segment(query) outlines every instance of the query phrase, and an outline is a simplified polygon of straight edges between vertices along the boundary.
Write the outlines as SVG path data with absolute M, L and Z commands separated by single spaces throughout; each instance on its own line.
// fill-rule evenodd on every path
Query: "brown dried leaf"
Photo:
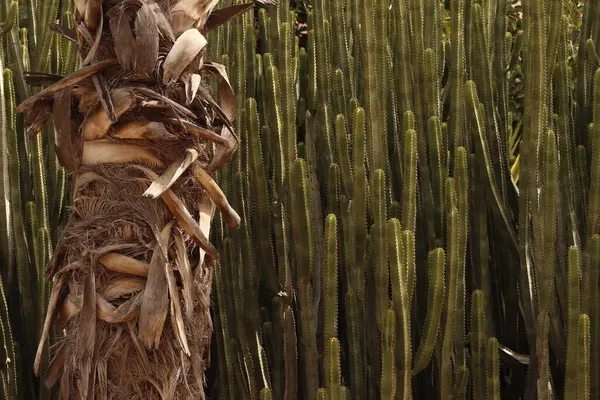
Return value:
M 235 119 L 236 111 L 236 98 L 227 74 L 225 66 L 221 64 L 210 62 L 204 63 L 204 69 L 214 75 L 218 75 L 221 79 L 219 83 L 219 96 L 220 106 L 229 121 L 233 121 Z
M 204 26 L 203 31 L 205 32 L 209 32 L 215 29 L 241 14 L 249 10 L 255 5 L 253 2 L 238 4 L 214 10 L 212 12 L 209 16 Z
M 137 73 L 151 75 L 158 59 L 159 45 L 158 27 L 154 12 L 148 4 L 144 4 L 138 11 L 136 16 L 134 28 L 136 37 L 134 50 L 135 54 L 135 69 Z
M 54 282 L 52 289 L 46 314 L 41 337 L 39 341 L 34 363 L 34 372 L 36 377 L 39 376 L 40 368 L 44 351 L 51 328 L 57 312 L 59 302 L 63 296 L 64 280 L 62 276 Z
M 96 108 L 94 112 L 89 116 L 85 120 L 82 128 L 84 141 L 90 141 L 103 138 L 106 134 L 115 120 L 136 105 L 136 101 L 135 94 L 130 90 L 126 88 L 118 88 L 109 93 L 102 93 L 101 97 L 108 97 L 102 103 L 107 103 L 106 106 Z M 113 119 L 111 118 L 110 113 L 106 110 L 112 108 Z
M 71 301 L 71 297 L 67 297 L 63 302 L 60 309 L 58 316 L 56 320 L 56 326 L 61 330 L 65 328 L 69 320 L 79 314 L 80 310 L 80 306 L 79 306 Z
M 145 0 L 154 14 L 154 15 L 159 31 L 173 42 L 176 40 L 173 30 L 170 23 L 164 14 L 158 3 L 153 0 Z
M 24 72 L 24 79 L 27 84 L 31 86 L 42 86 L 55 83 L 63 79 L 63 76 L 52 74 L 36 72 Z
M 29 111 L 26 116 L 25 122 L 26 130 L 27 135 L 32 136 L 36 135 L 40 132 L 47 121 L 49 117 L 51 111 L 51 107 L 52 99 L 42 99 L 37 101 Z
M 67 355 L 66 350 L 66 346 L 64 341 L 54 356 L 46 372 L 44 380 L 44 384 L 46 388 L 51 388 L 56 382 L 58 378 L 62 373 L 65 365 Z
M 213 201 L 209 197 L 205 196 L 202 199 L 199 204 L 199 227 L 200 229 L 206 237 L 210 237 L 210 229 L 212 225 L 212 221 L 215 213 L 216 207 Z M 198 267 L 202 266 L 204 262 L 205 254 L 206 254 L 204 250 L 200 248 Z
M 232 229 L 238 229 L 241 223 L 241 218 L 231 206 L 221 189 L 210 175 L 202 168 L 198 164 L 194 164 L 192 171 L 197 181 L 201 184 L 208 194 L 210 198 L 214 201 L 218 209 L 223 213 L 228 225 Z
M 107 301 L 101 296 L 97 295 L 96 301 L 97 311 L 96 309 L 97 318 L 108 323 L 117 324 L 127 322 L 132 320 L 137 316 L 142 297 L 140 293 L 116 307 Z
M 227 143 L 223 146 L 218 147 L 212 160 L 209 169 L 212 173 L 225 165 L 232 158 L 233 154 L 237 151 L 238 147 L 238 143 L 235 139 L 231 132 L 227 127 L 223 126 L 221 132 L 221 138 Z
M 85 12 L 87 4 L 87 0 L 75 0 L 75 8 L 81 17 L 85 16 Z
M 117 14 L 111 15 L 109 22 L 110 29 L 114 43 L 114 49 L 118 60 L 123 70 L 127 72 L 132 70 L 134 62 L 134 51 L 131 50 L 135 48 L 135 40 L 131 28 L 127 13 L 122 12 Z
M 171 82 L 178 80 L 182 73 L 199 54 L 207 44 L 206 38 L 194 27 L 185 31 L 175 42 L 168 54 L 163 65 L 163 82 L 165 85 Z
M 98 24 L 101 24 L 102 16 L 102 4 L 103 0 L 87 0 L 85 11 L 85 16 L 84 20 L 87 26 L 91 31 L 95 31 L 98 27 Z
M 168 265 L 166 251 L 173 222 L 169 222 L 158 236 L 150 264 L 147 282 L 145 289 L 142 295 L 142 300 L 139 313 L 138 326 L 138 336 L 144 346 L 149 350 L 158 349 L 161 336 L 168 310 L 169 303 L 167 281 L 164 270 Z
M 174 239 L 176 254 L 176 262 L 179 273 L 181 277 L 182 288 L 186 311 L 186 315 L 190 318 L 192 317 L 193 309 L 193 301 L 192 292 L 193 284 L 192 271 L 183 237 L 180 231 L 176 230 L 174 234 Z
M 103 24 L 104 18 L 100 17 L 99 20 L 99 26 L 97 30 L 96 28 L 96 33 L 94 41 L 84 60 L 82 61 L 81 65 L 84 66 L 88 65 L 94 60 L 99 46 L 103 31 Z M 99 14 L 102 15 L 102 8 L 100 5 Z
M 135 139 L 158 140 L 163 140 L 176 139 L 176 136 L 168 132 L 163 124 L 159 122 L 149 121 L 138 121 L 114 126 L 114 131 L 111 135 L 111 137 L 121 139 Z
M 77 331 L 75 350 L 75 358 L 80 375 L 80 379 L 78 387 L 81 398 L 86 398 L 89 387 L 89 381 L 92 369 L 92 360 L 94 353 L 96 326 L 96 297 L 95 278 L 93 268 L 90 268 L 85 278 L 84 285 L 84 292 L 82 309 L 79 316 Z
M 71 88 L 67 88 L 55 94 L 52 112 L 54 125 L 57 135 L 57 144 L 56 148 L 57 156 L 61 164 L 70 171 L 76 171 L 80 164 L 82 153 L 82 139 L 80 133 L 73 129 L 74 128 L 71 114 L 72 104 L 72 93 Z
M 173 271 L 169 263 L 165 263 L 165 274 L 168 284 L 170 299 L 170 303 L 172 326 L 175 332 L 181 347 L 184 353 L 189 357 L 190 353 L 182 316 L 181 305 L 179 299 L 179 294 Z
M 86 166 L 94 166 L 102 164 L 124 164 L 137 162 L 146 164 L 153 167 L 165 167 L 162 162 L 145 148 L 137 145 L 122 143 L 115 143 L 108 140 L 94 140 L 85 142 L 83 148 L 82 164 Z
M 16 111 L 19 113 L 31 108 L 34 104 L 40 100 L 51 97 L 60 90 L 73 85 L 112 65 L 118 64 L 118 59 L 108 59 L 82 68 L 68 75 L 59 81 L 52 85 L 31 96 L 17 106 Z
M 115 272 L 143 277 L 148 277 L 149 265 L 141 261 L 135 259 L 115 252 L 111 252 L 103 255 L 98 258 L 99 261 L 106 269 Z
M 196 116 L 192 111 L 180 104 L 167 97 L 160 94 L 149 88 L 140 86 L 137 86 L 133 89 L 146 96 L 160 101 L 173 108 L 175 111 L 188 117 L 195 120 Z
M 226 138 L 224 138 L 216 133 L 186 120 L 180 120 L 173 118 L 165 118 L 164 121 L 170 123 L 174 125 L 182 125 L 188 133 L 193 134 L 197 136 L 215 143 L 224 146 L 230 145 Z
M 128 277 L 119 277 L 104 283 L 102 291 L 102 296 L 105 300 L 110 301 L 117 299 L 120 297 L 134 293 L 138 293 L 144 289 L 146 281 L 145 279 Z
M 185 87 L 186 97 L 186 105 L 190 105 L 195 98 L 199 88 L 201 81 L 201 76 L 198 74 L 184 73 L 181 78 L 184 83 Z
M 208 17 L 216 5 L 219 0 L 180 0 L 176 5 L 172 7 L 170 12 L 171 16 L 171 24 L 176 35 L 181 33 L 194 26 L 201 28 L 204 26 Z
M 159 178 L 158 180 L 153 182 L 145 192 L 143 195 L 155 199 L 159 197 L 174 184 L 177 180 L 198 157 L 198 152 L 194 149 L 187 149 L 185 155 L 182 159 L 171 164 Z

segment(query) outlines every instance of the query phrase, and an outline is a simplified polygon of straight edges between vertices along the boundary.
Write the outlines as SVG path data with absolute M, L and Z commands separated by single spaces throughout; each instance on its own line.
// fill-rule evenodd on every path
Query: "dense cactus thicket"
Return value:
M 217 399 L 600 399 L 600 298 L 598 291 L 600 248 L 600 5 L 592 1 L 512 0 L 296 0 L 249 12 L 207 34 L 207 58 L 224 65 L 237 100 L 233 129 L 239 136 L 239 151 L 214 177 L 241 218 L 241 228 L 232 232 L 226 206 L 217 211 L 211 237 L 221 256 L 209 266 L 214 278 L 212 309 L 214 332 L 207 396 Z M 71 194 L 69 176 L 56 159 L 53 124 L 44 125 L 44 133 L 28 139 L 14 107 L 34 91 L 27 85 L 43 77 L 26 71 L 64 75 L 75 68 L 75 45 L 47 27 L 58 18 L 61 26 L 74 28 L 72 5 L 55 2 L 47 10 L 34 1 L 3 3 L 0 13 L 2 24 L 1 129 L 2 202 L 1 209 L 0 383 L 7 398 L 49 398 L 50 394 L 30 373 L 51 287 L 42 274 L 68 216 Z M 44 363 L 54 354 L 62 332 L 52 334 Z M 227 82 L 210 82 L 214 94 Z M 222 0 L 218 8 L 241 3 Z

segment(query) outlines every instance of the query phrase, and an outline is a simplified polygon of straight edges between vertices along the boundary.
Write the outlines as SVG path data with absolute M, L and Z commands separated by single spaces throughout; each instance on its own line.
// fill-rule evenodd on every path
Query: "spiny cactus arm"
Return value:
M 323 277 L 325 281 L 323 287 L 325 292 L 323 297 L 324 301 L 324 336 L 325 340 L 337 337 L 338 325 L 338 242 L 337 219 L 333 213 L 327 216 L 325 223 L 326 227 L 325 231 L 326 253 L 326 272 Z
M 593 235 L 589 251 L 589 266 L 590 270 L 589 289 L 590 295 L 588 307 L 590 323 L 590 394 L 592 398 L 597 397 L 600 389 L 600 383 L 597 378 L 600 370 L 600 348 L 599 350 L 600 342 L 598 336 L 600 331 L 599 320 L 599 308 L 598 303 L 600 300 L 598 295 L 599 285 L 598 280 L 600 276 L 600 235 Z
M 349 368 L 351 377 L 350 381 L 352 392 L 359 398 L 365 394 L 365 388 L 364 356 L 361 338 L 364 336 L 363 326 L 359 318 L 359 308 L 356 294 L 350 289 L 346 294 L 345 298 L 346 310 L 347 314 L 346 323 L 348 335 L 349 347 L 349 359 L 350 363 Z
M 483 291 L 477 290 L 472 293 L 471 310 L 471 349 L 472 359 L 473 381 L 473 394 L 474 398 L 485 398 L 485 392 L 485 322 L 483 298 Z
M 452 359 L 454 340 L 457 289 L 458 273 L 458 242 L 459 234 L 458 211 L 456 208 L 456 196 L 455 191 L 454 178 L 446 178 L 446 206 L 448 231 L 446 248 L 448 249 L 449 277 L 448 297 L 447 302 L 441 355 L 440 386 L 441 398 L 446 399 L 451 395 L 453 380 Z
M 367 205 L 365 155 L 365 111 L 361 108 L 357 108 L 355 117 L 353 154 L 354 164 L 354 196 L 352 205 L 353 209 L 354 247 L 354 264 L 352 268 L 352 284 L 359 302 L 364 301 L 364 274 L 363 267 L 366 253 L 367 235 L 367 217 L 366 215 Z
M 267 186 L 265 167 L 262 149 L 262 142 L 268 139 L 260 135 L 259 128 L 259 118 L 256 101 L 251 98 L 246 100 L 246 105 L 248 120 L 248 130 L 250 155 L 248 155 L 250 167 L 250 182 L 253 189 L 254 209 L 256 214 L 254 234 L 258 236 L 258 257 L 263 273 L 266 278 L 270 290 L 274 293 L 279 292 L 279 285 L 277 280 L 274 255 L 274 250 L 270 232 L 272 226 L 269 194 Z
M 565 376 L 564 396 L 569 399 L 575 398 L 577 389 L 578 364 L 577 360 L 578 356 L 578 321 L 580 313 L 579 269 L 580 264 L 579 249 L 574 246 L 569 247 L 568 264 L 568 312 L 567 335 L 567 352 Z
M 472 63 L 471 70 L 484 107 L 483 123 L 485 127 L 486 141 L 492 164 L 492 170 L 495 176 L 494 181 L 498 187 L 498 191 L 503 205 L 506 207 L 508 195 L 507 196 L 508 174 L 508 156 L 506 151 L 505 138 L 503 134 L 499 131 L 497 111 L 496 110 L 497 104 L 493 95 L 492 80 L 492 68 L 489 61 L 488 43 L 486 41 L 483 23 L 484 18 L 482 8 L 480 4 L 474 3 L 471 7 L 471 31 L 470 40 L 472 48 L 471 53 Z
M 492 191 L 496 206 L 499 210 L 506 228 L 512 241 L 514 246 L 517 246 L 517 240 L 515 231 L 501 196 L 501 193 L 497 185 L 496 179 L 493 170 L 493 166 L 491 160 L 491 155 L 487 145 L 487 140 L 485 136 L 485 129 L 483 125 L 483 116 L 479 107 L 480 104 L 475 83 L 472 81 L 467 81 L 465 87 L 469 104 L 469 109 L 471 113 L 472 117 L 476 124 L 475 128 L 478 134 L 480 141 L 486 168 L 490 185 Z
M 490 337 L 487 342 L 486 359 L 486 398 L 492 400 L 500 400 L 500 375 L 498 347 L 498 342 L 496 338 Z
M 0 386 L 1 392 L 6 399 L 18 397 L 17 372 L 17 360 L 15 350 L 15 344 L 13 340 L 7 300 L 4 289 L 4 283 L 0 275 L 0 361 L 3 365 L 0 375 Z
M 407 276 L 405 272 L 404 260 L 405 246 L 403 239 L 400 222 L 396 219 L 390 219 L 387 224 L 388 257 L 390 265 L 392 284 L 392 299 L 399 329 L 395 334 L 400 338 L 397 345 L 401 346 L 396 353 L 400 369 L 397 374 L 399 378 L 397 383 L 399 396 L 404 399 L 412 399 L 411 375 L 412 355 L 410 302 L 408 302 L 410 289 L 407 283 Z
M 387 254 L 386 227 L 387 215 L 386 192 L 386 180 L 384 170 L 378 170 L 374 172 L 374 179 L 371 193 L 373 197 L 372 199 L 374 223 L 370 232 L 372 243 L 373 266 L 374 270 L 376 294 L 376 311 L 377 323 L 381 333 L 383 330 L 386 312 L 389 302 L 388 294 L 389 288 L 389 274 Z
M 303 159 L 297 159 L 293 165 L 290 177 L 292 206 L 294 251 L 295 255 L 298 275 L 297 284 L 299 299 L 301 331 L 302 335 L 301 339 L 305 347 L 305 362 L 306 380 L 305 385 L 307 393 L 311 399 L 315 397 L 318 387 L 318 375 L 313 372 L 318 371 L 316 340 L 316 318 L 314 314 L 312 287 L 313 273 L 313 249 L 310 212 L 310 200 L 308 190 L 306 163 Z
M 444 215 L 443 211 L 444 199 L 444 191 L 446 171 L 443 154 L 443 139 L 440 119 L 436 116 L 431 116 L 428 121 L 428 127 L 430 150 L 429 158 L 431 165 L 432 189 L 436 206 L 434 212 L 436 223 L 436 228 L 437 232 L 444 232 Z
M 450 120 L 450 133 L 453 140 L 452 145 L 453 147 L 452 154 L 455 152 L 457 147 L 466 145 L 465 130 L 465 103 L 463 91 L 463 86 L 465 71 L 465 0 L 454 0 L 451 4 L 451 21 L 452 27 L 451 40 L 452 46 L 451 51 L 452 53 L 450 67 L 450 114 L 452 117 Z
M 341 395 L 341 368 L 340 341 L 335 337 L 328 339 L 328 346 L 327 350 L 330 361 L 327 372 L 328 382 L 328 392 L 331 400 L 342 400 Z
M 381 348 L 382 356 L 381 389 L 381 400 L 394 400 L 396 393 L 396 362 L 395 358 L 396 340 L 396 333 L 395 329 L 396 325 L 396 315 L 394 309 L 388 309 L 385 315 L 384 327 L 382 335 L 382 344 Z
M 590 182 L 588 198 L 588 207 L 587 214 L 589 219 L 587 227 L 587 235 L 588 240 L 594 234 L 600 233 L 600 69 L 597 69 L 594 75 L 593 119 L 592 142 L 592 159 L 590 169 Z
M 346 122 L 344 116 L 338 113 L 335 123 L 335 133 L 337 144 L 336 148 L 338 153 L 337 158 L 341 170 L 343 187 L 345 195 L 350 199 L 353 198 L 353 177 L 351 165 L 351 159 L 348 148 L 348 139 L 346 129 Z
M 428 259 L 428 270 L 430 290 L 430 296 L 427 302 L 427 310 L 424 331 L 416 354 L 412 372 L 413 376 L 425 369 L 430 362 L 438 332 L 444 300 L 445 286 L 444 282 L 445 266 L 445 253 L 442 247 L 429 252 Z
M 327 188 L 327 202 L 328 212 L 331 214 L 340 215 L 340 179 L 340 169 L 338 164 L 332 163 L 329 167 L 328 175 Z
M 402 205 L 402 212 L 403 226 L 414 233 L 416 229 L 417 191 L 417 132 L 413 129 L 407 129 L 404 139 L 403 171 L 404 171 L 402 195 L 403 200 Z
M 577 356 L 578 362 L 577 385 L 577 399 L 586 400 L 590 400 L 590 382 L 591 378 L 590 373 L 590 322 L 589 316 L 585 314 L 581 314 L 578 319 L 578 333 Z

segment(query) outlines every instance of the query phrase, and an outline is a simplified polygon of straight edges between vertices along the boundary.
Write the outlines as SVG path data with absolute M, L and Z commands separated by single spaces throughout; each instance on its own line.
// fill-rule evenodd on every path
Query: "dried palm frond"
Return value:
M 74 195 L 70 217 L 45 272 L 54 282 L 38 354 L 42 354 L 52 324 L 66 333 L 57 346 L 43 382 L 50 387 L 60 380 L 62 398 L 124 398 L 171 399 L 204 398 L 204 371 L 208 364 L 212 323 L 209 310 L 212 278 L 211 261 L 219 255 L 208 239 L 215 208 L 222 212 L 230 227 L 237 228 L 241 221 L 210 174 L 229 160 L 239 145 L 232 124 L 236 100 L 223 65 L 203 61 L 207 41 L 204 34 L 251 7 L 252 3 L 224 8 L 212 14 L 218 0 L 75 0 L 75 30 L 56 25 L 52 28 L 78 44 L 83 68 L 67 76 L 28 73 L 27 83 L 48 86 L 18 105 L 18 112 L 26 112 L 27 132 L 36 134 L 51 115 L 58 135 L 57 152 L 60 161 L 74 175 Z M 219 78 L 219 103 L 214 101 L 203 78 L 214 74 Z M 39 372 L 40 362 L 36 359 L 35 372 Z

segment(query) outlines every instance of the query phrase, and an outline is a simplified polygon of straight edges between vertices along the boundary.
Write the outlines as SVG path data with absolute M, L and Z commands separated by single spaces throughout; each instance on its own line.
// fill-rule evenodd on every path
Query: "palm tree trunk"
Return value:
M 64 333 L 52 350 L 53 358 L 44 378 L 47 387 L 59 382 L 63 399 L 204 399 L 204 372 L 210 361 L 209 353 L 212 324 L 209 309 L 212 278 L 211 262 L 219 256 L 208 240 L 210 224 L 217 207 L 231 228 L 239 227 L 239 219 L 210 175 L 229 160 L 238 146 L 231 125 L 234 112 L 233 95 L 222 66 L 204 61 L 206 26 L 217 0 L 181 0 L 179 4 L 171 0 L 75 0 L 77 19 L 75 32 L 63 28 L 59 31 L 79 44 L 81 69 L 66 77 L 47 76 L 44 88 L 18 106 L 19 112 L 26 112 L 28 133 L 36 135 L 50 115 L 57 131 L 57 155 L 61 164 L 69 169 L 74 184 L 71 215 L 45 272 L 53 287 L 34 369 L 38 375 L 45 343 L 53 328 Z M 220 79 L 220 105 L 211 98 L 203 79 L 212 75 Z M 169 19 L 174 7 L 177 18 Z

